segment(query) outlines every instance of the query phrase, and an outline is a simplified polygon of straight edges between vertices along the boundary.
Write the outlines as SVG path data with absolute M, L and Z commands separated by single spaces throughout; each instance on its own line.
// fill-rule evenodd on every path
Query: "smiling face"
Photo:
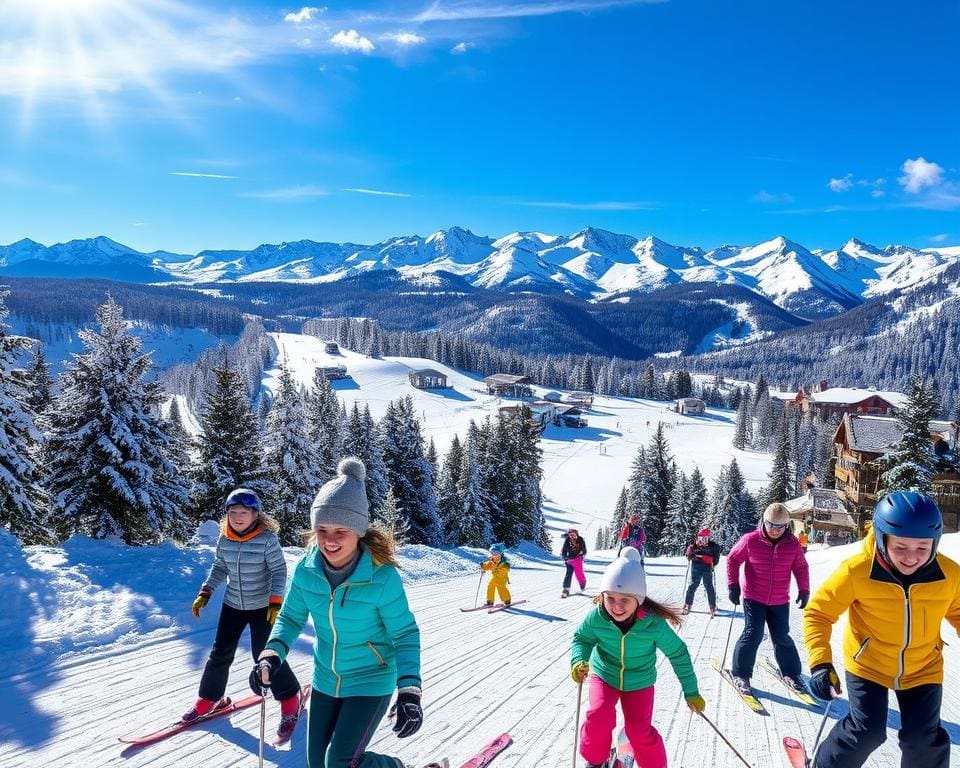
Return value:
M 771 539 L 776 540 L 783 536 L 786 530 L 787 526 L 786 524 L 774 524 L 770 523 L 765 520 L 764 523 L 764 528 L 767 536 Z
M 351 561 L 358 548 L 360 537 L 358 533 L 348 528 L 332 526 L 319 526 L 315 531 L 319 549 L 331 566 L 335 568 L 342 567 Z
M 885 535 L 887 558 L 892 565 L 903 575 L 912 575 L 929 561 L 932 553 L 934 540 L 930 538 L 913 538 Z
M 244 505 L 232 505 L 227 509 L 227 513 L 230 526 L 239 533 L 247 530 L 257 517 L 257 512 L 253 509 Z
M 622 621 L 636 614 L 639 604 L 636 598 L 632 595 L 624 593 L 612 592 L 604 592 L 603 596 L 604 608 L 611 617 L 618 621 Z

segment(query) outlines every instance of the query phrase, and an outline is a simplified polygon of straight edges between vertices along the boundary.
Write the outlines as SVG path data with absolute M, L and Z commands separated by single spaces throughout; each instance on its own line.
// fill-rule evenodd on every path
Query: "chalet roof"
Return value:
M 422 369 L 415 369 L 410 372 L 415 375 L 435 377 L 441 377 L 446 378 L 447 374 L 436 370 L 428 368 Z
M 526 376 L 519 376 L 499 373 L 487 377 L 483 380 L 488 384 L 495 384 L 511 385 L 529 383 L 530 379 Z
M 897 419 L 892 417 L 868 416 L 845 414 L 841 428 L 846 431 L 848 444 L 852 450 L 863 452 L 882 454 L 897 444 L 903 436 L 902 427 Z M 952 428 L 951 422 L 935 420 L 929 423 L 929 431 L 933 434 L 943 434 L 949 432 Z
M 789 401 L 795 401 L 798 392 L 790 392 L 769 388 L 769 394 L 770 398 L 778 400 Z
M 811 488 L 805 495 L 786 501 L 784 505 L 788 508 L 791 519 L 812 520 L 813 528 L 823 530 L 857 530 L 857 525 L 848 512 L 840 495 L 835 489 L 817 488 Z
M 907 402 L 907 395 L 893 391 L 881 391 L 869 389 L 835 387 L 818 392 L 814 392 L 807 394 L 810 400 L 820 404 L 853 405 L 873 397 L 878 397 L 898 409 L 904 407 Z
M 679 404 L 701 404 L 705 406 L 705 403 L 702 399 L 693 397 L 689 397 L 687 398 L 678 398 L 675 402 Z

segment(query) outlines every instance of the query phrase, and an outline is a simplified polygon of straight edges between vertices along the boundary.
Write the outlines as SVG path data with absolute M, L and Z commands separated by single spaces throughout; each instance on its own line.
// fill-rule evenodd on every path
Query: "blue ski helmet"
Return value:
M 230 493 L 227 498 L 224 505 L 225 510 L 234 505 L 239 505 L 248 507 L 254 510 L 258 513 L 261 511 L 261 503 L 256 493 L 250 489 L 242 488 L 237 488 Z
M 505 551 L 505 544 L 497 542 L 491 545 L 490 549 L 489 551 L 493 554 L 501 555 L 502 557 Z
M 927 495 L 914 491 L 897 491 L 884 496 L 875 506 L 873 517 L 873 526 L 876 537 L 876 545 L 882 556 L 887 559 L 885 536 L 890 535 L 910 538 L 933 539 L 931 561 L 936 555 L 943 528 L 942 515 L 936 503 Z

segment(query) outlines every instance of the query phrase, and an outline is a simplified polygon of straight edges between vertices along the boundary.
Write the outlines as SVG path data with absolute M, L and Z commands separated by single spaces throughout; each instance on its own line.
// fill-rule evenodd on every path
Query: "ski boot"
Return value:
M 203 698 L 199 698 L 192 708 L 182 715 L 181 721 L 187 723 L 193 722 L 209 714 L 214 711 L 230 705 L 231 701 L 229 697 L 225 697 L 217 701 Z
M 804 681 L 800 677 L 794 678 L 784 676 L 783 679 L 786 684 L 799 694 L 810 694 L 810 692 Z
M 563 589 L 561 594 L 561 598 L 567 598 L 569 595 L 569 590 L 567 589 Z
M 741 695 L 748 696 L 753 696 L 749 677 L 747 678 L 732 676 L 732 680 L 735 687 Z
M 709 614 L 712 619 L 715 616 L 716 612 L 716 607 L 712 605 L 709 609 Z
M 493 607 L 494 603 L 493 601 L 486 601 L 485 605 L 487 606 L 485 607 Z
M 685 604 L 682 609 L 681 613 L 683 614 L 681 615 L 688 615 L 690 612 L 691 606 L 687 604 Z

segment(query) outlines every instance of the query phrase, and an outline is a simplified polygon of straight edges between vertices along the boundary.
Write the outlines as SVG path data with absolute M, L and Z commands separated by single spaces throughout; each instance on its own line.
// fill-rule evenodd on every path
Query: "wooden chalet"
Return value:
M 580 391 L 573 391 L 567 395 L 563 402 L 569 405 L 584 409 L 590 409 L 592 406 L 594 398 L 594 394 L 592 392 Z
M 348 377 L 347 367 L 340 365 L 334 365 L 332 366 L 317 366 L 316 371 L 320 373 L 328 380 L 344 379 Z
M 858 534 L 858 524 L 847 508 L 842 492 L 834 489 L 814 487 L 809 489 L 805 495 L 784 502 L 791 518 L 802 522 L 803 527 L 808 531 L 818 530 L 836 534 Z
M 700 415 L 705 413 L 706 409 L 706 404 L 702 399 L 696 398 L 682 398 L 674 401 L 674 409 L 678 414 L 691 415 Z
M 845 414 L 835 436 L 835 485 L 861 528 L 870 517 L 876 501 L 881 476 L 885 468 L 885 456 L 902 438 L 902 428 L 896 418 Z M 960 457 L 957 444 L 957 423 L 931 420 L 929 428 L 937 460 L 933 482 L 933 495 L 943 513 L 946 532 L 957 532 L 960 513 Z
M 532 383 L 529 377 L 498 373 L 487 377 L 484 380 L 488 394 L 504 397 L 532 397 Z
M 827 381 L 822 381 L 812 387 L 809 392 L 802 386 L 792 400 L 786 404 L 798 408 L 804 413 L 812 412 L 824 419 L 847 414 L 875 416 L 894 416 L 900 408 L 905 405 L 907 398 L 905 394 L 893 391 L 879 391 L 871 389 L 840 387 L 829 387 Z
M 448 384 L 447 375 L 434 369 L 419 369 L 409 371 L 408 376 L 410 382 L 414 387 L 422 390 L 429 389 L 439 389 L 448 388 Z
M 333 341 L 325 341 L 324 344 L 324 352 L 328 354 L 340 354 L 338 343 Z

